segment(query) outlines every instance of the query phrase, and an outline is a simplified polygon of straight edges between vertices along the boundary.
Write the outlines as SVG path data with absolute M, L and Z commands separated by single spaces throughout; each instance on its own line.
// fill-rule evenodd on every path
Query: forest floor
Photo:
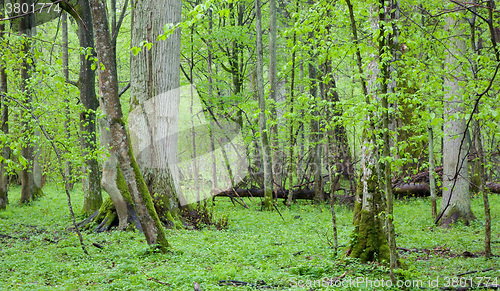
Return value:
M 328 205 L 314 205 L 302 200 L 288 209 L 280 203 L 278 207 L 284 219 L 276 212 L 262 212 L 256 203 L 246 202 L 252 209 L 245 209 L 239 205 L 233 206 L 227 198 L 218 198 L 213 211 L 219 217 L 228 216 L 229 227 L 222 231 L 207 228 L 200 230 L 166 230 L 173 250 L 169 253 L 161 254 L 151 250 L 140 233 L 128 232 L 82 233 L 90 256 L 84 254 L 74 233 L 67 231 L 71 225 L 65 194 L 59 186 L 49 185 L 43 189 L 46 195 L 26 206 L 18 205 L 20 187 L 12 187 L 9 196 L 11 202 L 6 211 L 0 211 L 0 290 L 165 290 L 184 291 L 193 290 L 193 281 L 198 282 L 203 290 L 256 290 L 271 286 L 276 290 L 388 290 L 389 278 L 387 267 L 376 264 L 362 264 L 344 256 L 353 229 L 351 208 L 336 206 L 340 248 L 338 257 L 334 254 L 331 215 Z M 499 257 L 487 260 L 482 256 L 484 236 L 482 198 L 472 198 L 472 208 L 478 219 L 469 227 L 459 224 L 449 229 L 433 227 L 429 199 L 411 199 L 395 202 L 395 225 L 401 258 L 406 267 L 400 274 L 398 284 L 434 290 L 436 286 L 441 287 L 483 283 L 500 284 Z M 494 254 L 500 255 L 500 195 L 491 195 L 492 215 L 492 249 Z M 72 195 L 74 209 L 79 213 L 82 206 L 83 196 L 80 185 L 76 185 Z M 80 213 L 78 220 L 85 218 Z M 403 290 L 401 286 L 392 290 Z M 239 286 L 223 285 L 232 283 Z

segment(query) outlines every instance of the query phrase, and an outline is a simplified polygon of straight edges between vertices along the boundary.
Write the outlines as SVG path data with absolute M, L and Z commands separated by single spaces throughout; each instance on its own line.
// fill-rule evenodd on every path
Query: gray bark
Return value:
M 261 145 L 261 152 L 263 157 L 264 179 L 264 187 L 265 191 L 264 206 L 267 210 L 271 210 L 273 205 L 272 196 L 272 192 L 273 188 L 272 183 L 272 163 L 271 152 L 269 146 L 269 142 L 267 133 L 265 108 L 266 106 L 264 94 L 263 69 L 263 54 L 262 31 L 261 0 L 255 0 L 256 22 L 257 67 L 257 86 L 259 105 L 260 112 L 259 113 L 259 125 Z
M 181 204 L 187 204 L 178 191 L 179 173 L 177 166 L 178 128 L 180 93 L 180 29 L 176 30 L 163 41 L 156 41 L 157 36 L 163 33 L 163 26 L 167 23 L 178 23 L 181 19 L 181 10 L 182 4 L 180 0 L 156 1 L 149 0 L 136 2 L 132 15 L 132 46 L 139 46 L 141 42 L 145 40 L 154 44 L 148 51 L 145 47 L 135 56 L 131 55 L 131 70 L 130 105 L 131 113 L 129 117 L 130 131 L 132 143 L 138 164 L 144 176 L 147 187 L 152 194 L 159 196 L 154 197 L 163 201 L 161 217 L 170 213 L 175 216 Z
M 100 96 L 106 116 L 107 128 L 109 125 L 112 143 L 112 147 L 110 151 L 110 155 L 114 155 L 118 160 L 124 179 L 134 204 L 134 208 L 139 220 L 147 242 L 150 245 L 159 245 L 163 253 L 166 252 L 169 246 L 165 233 L 157 214 L 154 208 L 151 196 L 145 184 L 144 179 L 136 162 L 130 144 L 130 139 L 125 128 L 121 106 L 118 94 L 118 83 L 116 69 L 116 58 L 114 50 L 111 46 L 111 39 L 104 1 L 96 0 L 90 0 L 94 31 L 96 34 L 96 50 L 99 61 L 101 64 L 98 69 L 99 75 L 99 80 Z
M 448 73 L 445 75 L 444 86 L 445 90 L 444 103 L 445 117 L 443 151 L 443 195 L 440 213 L 440 221 L 441 225 L 448 225 L 462 219 L 466 225 L 475 218 L 472 212 L 470 204 L 468 172 L 468 158 L 467 143 L 465 139 L 466 131 L 466 121 L 464 117 L 459 115 L 458 118 L 455 114 L 460 114 L 464 112 L 464 104 L 462 88 L 458 81 L 465 78 L 463 71 L 456 58 L 466 51 L 466 44 L 462 36 L 466 32 L 460 27 L 464 20 L 463 14 L 456 17 L 451 15 L 446 18 L 446 24 L 445 31 L 453 31 L 454 36 L 450 37 L 449 42 L 450 53 L 446 55 L 445 69 Z

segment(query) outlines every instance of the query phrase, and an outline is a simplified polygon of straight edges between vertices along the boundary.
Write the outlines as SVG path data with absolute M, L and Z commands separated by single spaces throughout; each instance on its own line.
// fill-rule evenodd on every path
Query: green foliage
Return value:
M 85 256 L 79 246 L 78 238 L 68 230 L 71 223 L 62 189 L 53 184 L 46 187 L 46 196 L 33 202 L 29 206 L 10 204 L 5 212 L 0 212 L 0 268 L 5 271 L 0 273 L 0 290 L 69 290 L 78 289 L 93 290 L 97 289 L 110 290 L 191 290 L 193 281 L 199 282 L 204 290 L 236 290 L 229 286 L 218 286 L 218 280 L 237 280 L 254 283 L 263 280 L 269 285 L 305 291 L 309 288 L 290 288 L 293 280 L 320 280 L 325 277 L 335 278 L 347 271 L 345 279 L 360 277 L 388 280 L 387 268 L 372 264 L 363 264 L 358 261 L 342 256 L 335 258 L 328 242 L 331 230 L 331 218 L 329 212 L 301 202 L 289 208 L 280 207 L 284 222 L 276 212 L 258 212 L 259 206 L 255 205 L 248 209 L 233 205 L 227 200 L 219 198 L 213 214 L 227 216 L 229 220 L 228 228 L 222 231 L 206 228 L 198 231 L 188 230 L 167 230 L 173 250 L 166 254 L 162 254 L 147 246 L 142 233 L 117 231 L 97 234 L 90 232 L 82 233 L 91 257 Z M 473 198 L 471 204 L 480 221 L 468 227 L 457 225 L 451 229 L 433 228 L 429 199 L 411 199 L 395 202 L 395 220 L 398 245 L 407 248 L 422 248 L 431 249 L 445 245 L 451 252 L 460 254 L 466 251 L 477 253 L 483 249 L 482 203 L 480 198 Z M 408 268 L 399 275 L 406 280 L 435 279 L 439 276 L 451 276 L 468 271 L 481 270 L 498 265 L 499 259 L 495 257 L 488 261 L 483 258 L 443 257 L 438 254 L 432 254 L 425 260 L 425 254 L 413 253 L 401 256 Z M 344 246 L 348 243 L 352 229 L 352 212 L 346 208 L 336 206 L 339 234 L 339 245 Z M 500 212 L 500 196 L 496 195 L 490 197 L 493 215 Z M 75 190 L 72 194 L 76 209 L 81 209 L 84 194 Z M 16 201 L 21 189 L 13 186 L 11 197 Z M 499 277 L 495 270 L 480 274 L 484 276 Z M 492 233 L 497 235 L 500 231 L 499 225 L 494 223 Z M 147 276 L 169 284 L 168 286 L 149 280 Z M 100 244 L 104 249 L 95 248 L 92 243 Z M 322 286 L 314 290 L 333 290 Z M 341 290 L 360 290 L 357 288 L 344 288 Z M 499 251 L 494 247 L 494 254 Z

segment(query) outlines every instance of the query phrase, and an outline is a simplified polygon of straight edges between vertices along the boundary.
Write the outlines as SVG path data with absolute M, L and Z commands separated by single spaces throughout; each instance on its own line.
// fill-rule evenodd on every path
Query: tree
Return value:
M 28 203 L 35 198 L 35 189 L 33 172 L 34 158 L 34 148 L 32 139 L 33 131 L 30 121 L 30 116 L 28 111 L 24 110 L 22 117 L 21 125 L 23 133 L 23 145 L 21 151 L 21 155 L 26 162 L 22 169 L 20 174 L 21 180 L 21 194 L 20 203 Z M 31 58 L 30 53 L 30 40 L 33 17 L 21 17 L 19 23 L 19 31 L 20 35 L 24 35 L 23 42 L 23 60 L 20 71 L 21 81 L 20 91 L 24 94 L 24 102 L 27 106 L 28 110 L 31 110 L 32 93 L 29 84 L 31 65 L 33 61 L 27 59 Z M 29 1 L 22 0 L 21 3 L 30 5 Z
M 446 25 L 445 30 L 454 32 L 453 36 L 449 38 L 449 52 L 446 56 L 445 66 L 446 72 L 444 83 L 445 90 L 444 103 L 445 116 L 443 154 L 443 193 L 440 213 L 437 220 L 443 225 L 447 226 L 460 220 L 467 224 L 476 217 L 472 212 L 470 204 L 468 169 L 468 147 L 466 141 L 467 128 L 465 119 L 463 116 L 464 110 L 463 89 L 458 80 L 465 78 L 465 75 L 459 59 L 460 55 L 466 52 L 466 43 L 462 36 L 466 33 L 463 27 L 465 19 L 461 12 L 457 12 L 456 15 L 451 14 L 446 17 Z
M 271 152 L 270 150 L 266 124 L 266 104 L 264 96 L 263 65 L 263 54 L 262 31 L 262 25 L 261 2 L 260 0 L 255 0 L 256 28 L 257 63 L 257 89 L 259 104 L 259 125 L 261 148 L 264 172 L 264 192 L 265 190 L 264 206 L 267 210 L 271 210 L 273 205 L 272 196 L 272 175 Z
M 131 57 L 131 95 L 130 104 L 131 114 L 129 118 L 130 130 L 137 161 L 143 175 L 149 191 L 155 195 L 155 205 L 161 216 L 163 221 L 173 226 L 178 219 L 180 203 L 178 195 L 176 184 L 179 180 L 178 176 L 177 161 L 178 117 L 180 97 L 180 55 L 181 33 L 179 28 L 162 41 L 157 41 L 157 37 L 163 34 L 163 25 L 172 24 L 178 24 L 181 20 L 182 1 L 178 0 L 158 1 L 145 0 L 136 2 L 132 14 L 132 46 L 140 47 L 143 41 L 153 44 L 151 48 L 145 49 Z M 149 13 L 154 10 L 158 13 Z
M 95 72 L 92 68 L 93 60 L 85 54 L 80 54 L 80 64 L 78 84 L 80 99 L 86 110 L 80 113 L 81 148 L 85 156 L 85 169 L 87 176 L 83 182 L 84 190 L 84 200 L 83 211 L 88 215 L 99 209 L 102 203 L 101 186 L 101 170 L 98 162 L 94 154 L 98 145 L 96 137 L 96 116 L 95 112 L 99 106 L 99 101 L 96 96 L 95 89 Z M 80 47 L 87 49 L 89 54 L 94 55 L 94 33 L 89 0 L 78 0 L 78 15 L 71 14 L 78 25 L 78 35 Z M 65 9 L 67 13 L 73 13 L 73 9 Z
M 380 214 L 384 208 L 384 203 L 382 190 L 379 183 L 379 178 L 376 169 L 378 161 L 375 159 L 376 155 L 376 150 L 373 135 L 374 128 L 373 123 L 374 114 L 370 112 L 366 122 L 369 127 L 364 129 L 362 134 L 361 171 L 357 187 L 354 214 L 354 224 L 355 228 L 351 244 L 351 250 L 350 257 L 359 258 L 363 261 L 390 261 L 390 252 L 388 242 L 385 234 L 382 229 L 382 220 Z M 367 84 L 365 80 L 355 18 L 351 1 L 347 0 L 351 25 L 351 29 L 356 52 L 357 65 L 361 80 L 362 89 L 368 104 L 371 102 Z M 378 66 L 376 58 L 369 66 L 372 70 L 370 81 L 371 94 L 376 94 L 376 89 L 378 74 Z M 375 11 L 382 10 L 382 8 L 375 7 Z
M 9 159 L 9 147 L 4 144 L 1 152 L 2 160 L 0 164 L 0 210 L 5 209 L 8 202 L 8 178 L 6 168 L 6 164 L 5 160 Z M 1 97 L 1 129 L 4 135 L 8 135 L 8 107 L 5 97 Z M 5 65 L 1 64 L 0 67 L 0 94 L 6 95 L 8 89 L 7 84 L 7 74 L 5 70 Z M 0 41 L 3 42 L 4 38 L 5 25 L 6 21 L 0 21 Z M 1 0 L 0 5 L 0 18 L 4 18 L 4 6 L 5 0 Z
M 118 94 L 118 84 L 116 72 L 116 60 L 113 48 L 111 46 L 111 39 L 105 4 L 99 0 L 91 0 L 90 5 L 92 13 L 93 25 L 96 36 L 96 51 L 100 64 L 98 69 L 99 77 L 100 98 L 112 139 L 112 146 L 110 154 L 115 156 L 119 162 L 119 166 L 134 204 L 134 209 L 137 215 L 148 244 L 151 245 L 159 245 L 163 253 L 168 250 L 169 245 L 162 225 L 154 208 L 151 196 L 139 168 L 132 151 L 130 144 L 130 139 L 126 130 Z

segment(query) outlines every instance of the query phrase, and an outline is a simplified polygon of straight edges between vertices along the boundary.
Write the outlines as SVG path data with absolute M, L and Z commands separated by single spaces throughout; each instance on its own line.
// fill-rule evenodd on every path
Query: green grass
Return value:
M 199 282 L 204 290 L 257 290 L 248 287 L 218 286 L 219 280 L 236 280 L 255 283 L 262 279 L 266 284 L 279 286 L 284 290 L 308 290 L 312 287 L 294 288 L 290 287 L 299 280 L 318 280 L 337 277 L 345 273 L 344 283 L 357 278 L 389 280 L 387 268 L 376 264 L 361 264 L 344 257 L 344 247 L 337 258 L 333 252 L 330 211 L 326 205 L 315 206 L 303 201 L 289 209 L 280 205 L 279 209 L 285 220 L 276 212 L 262 212 L 256 203 L 247 202 L 253 209 L 243 209 L 240 205 L 234 206 L 224 198 L 218 198 L 214 211 L 218 215 L 229 216 L 229 229 L 222 231 L 206 229 L 200 231 L 184 230 L 167 230 L 169 241 L 173 247 L 172 252 L 163 255 L 150 250 L 141 234 L 132 232 L 84 233 L 84 239 L 91 256 L 87 256 L 82 252 L 76 235 L 66 230 L 72 225 L 64 192 L 53 184 L 44 189 L 46 195 L 27 206 L 17 205 L 20 189 L 15 187 L 10 190 L 10 203 L 6 211 L 0 212 L 0 290 L 193 290 L 193 281 Z M 473 211 L 479 219 L 470 226 L 457 225 L 450 229 L 433 228 L 430 216 L 430 203 L 428 199 L 412 199 L 395 203 L 397 241 L 398 246 L 409 248 L 433 248 L 444 245 L 453 253 L 478 252 L 483 250 L 483 224 L 482 198 L 473 198 Z M 492 268 L 496 270 L 462 276 L 467 279 L 479 277 L 500 277 L 498 257 L 487 261 L 483 258 L 443 257 L 432 255 L 427 259 L 424 254 L 411 253 L 403 258 L 406 268 L 401 275 L 404 280 L 438 280 L 441 288 L 447 279 L 464 272 Z M 347 246 L 352 230 L 352 211 L 343 207 L 336 207 L 339 233 L 339 244 Z M 493 229 L 493 254 L 500 254 L 499 233 L 500 196 L 491 194 Z M 84 194 L 76 189 L 72 194 L 75 211 L 80 214 Z M 358 288 L 352 283 L 350 287 L 313 287 L 313 290 L 354 290 L 365 289 L 362 283 Z M 148 279 L 148 276 L 171 285 L 164 285 Z M 93 241 L 105 247 L 101 250 L 91 245 Z

